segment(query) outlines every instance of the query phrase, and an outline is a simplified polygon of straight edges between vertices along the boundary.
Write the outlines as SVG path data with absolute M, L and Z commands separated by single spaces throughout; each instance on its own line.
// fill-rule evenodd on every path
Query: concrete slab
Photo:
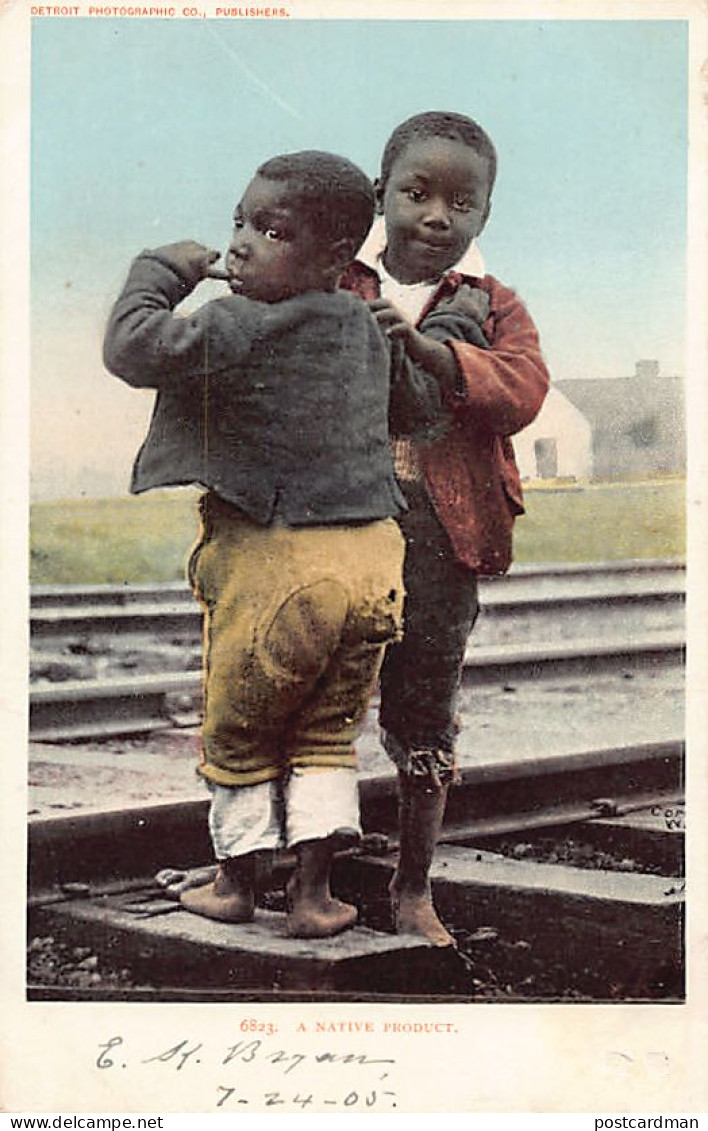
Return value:
M 680 985 L 683 954 L 684 893 L 682 880 L 659 876 L 605 872 L 516 860 L 479 850 L 440 846 L 431 873 L 435 905 L 447 927 L 482 933 L 481 928 L 497 930 L 509 946 L 527 948 L 545 964 L 561 963 L 566 977 L 590 969 L 606 971 L 607 979 L 628 987 L 628 998 L 651 998 L 658 982 Z M 347 900 L 356 892 L 364 917 L 377 926 L 386 924 L 388 914 L 386 891 L 392 868 L 391 862 L 372 859 L 339 862 L 335 872 L 338 895 Z
M 358 926 L 333 938 L 316 940 L 291 939 L 285 932 L 285 915 L 258 909 L 253 923 L 236 925 L 217 923 L 192 914 L 173 904 L 152 916 L 142 914 L 133 896 L 108 896 L 49 903 L 32 911 L 33 931 L 51 932 L 55 937 L 93 947 L 116 968 L 129 967 L 136 978 L 158 986 L 221 986 L 241 990 L 291 993 L 295 991 L 344 994 L 395 993 L 443 992 L 462 987 L 466 968 L 454 953 L 421 944 L 420 939 L 391 935 Z
M 671 801 L 665 800 L 650 807 L 621 816 L 597 819 L 589 822 L 583 829 L 583 836 L 589 841 L 614 853 L 621 853 L 631 858 L 635 854 L 648 865 L 662 869 L 664 874 L 683 875 L 685 864 L 685 803 L 681 797 Z

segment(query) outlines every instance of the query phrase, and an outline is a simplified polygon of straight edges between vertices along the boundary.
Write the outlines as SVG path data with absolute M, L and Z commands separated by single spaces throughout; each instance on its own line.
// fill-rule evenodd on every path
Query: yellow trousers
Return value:
M 214 784 L 245 787 L 284 776 L 293 768 L 354 767 L 353 743 L 359 734 L 387 644 L 401 636 L 403 595 L 402 574 L 404 543 L 396 522 L 391 519 L 350 526 L 288 527 L 282 525 L 260 526 L 211 493 L 202 499 L 202 534 L 190 560 L 190 581 L 204 608 L 204 654 L 205 706 L 201 773 Z

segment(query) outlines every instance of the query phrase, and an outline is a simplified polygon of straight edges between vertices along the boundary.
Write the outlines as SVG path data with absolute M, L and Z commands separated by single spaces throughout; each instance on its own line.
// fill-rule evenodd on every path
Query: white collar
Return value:
M 356 258 L 378 274 L 381 266 L 380 260 L 386 246 L 386 236 L 385 221 L 383 217 L 377 217 Z M 477 245 L 474 240 L 466 250 L 461 259 L 448 270 L 455 271 L 474 277 L 483 277 L 485 273 L 483 258 Z

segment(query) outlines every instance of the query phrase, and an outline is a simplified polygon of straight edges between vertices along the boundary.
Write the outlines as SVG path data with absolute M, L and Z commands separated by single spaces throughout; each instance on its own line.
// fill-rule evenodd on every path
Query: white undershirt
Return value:
M 376 267 L 380 281 L 380 292 L 382 297 L 391 302 L 412 325 L 416 325 L 424 308 L 439 284 L 435 282 L 420 282 L 412 284 L 405 284 L 398 281 L 388 274 L 382 261 L 379 257 Z

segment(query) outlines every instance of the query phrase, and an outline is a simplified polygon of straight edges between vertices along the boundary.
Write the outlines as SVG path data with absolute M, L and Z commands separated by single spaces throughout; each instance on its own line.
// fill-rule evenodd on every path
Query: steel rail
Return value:
M 34 646 L 75 636 L 154 635 L 198 638 L 202 610 L 185 584 L 177 582 L 161 585 L 107 586 L 36 586 L 31 593 L 30 629 Z M 581 606 L 662 603 L 682 603 L 684 598 L 684 571 L 681 562 L 623 562 L 606 565 L 570 565 L 518 567 L 504 578 L 485 578 L 480 580 L 480 602 L 486 618 L 506 615 L 517 616 L 522 611 L 537 609 L 544 615 L 552 609 L 562 614 L 572 607 L 577 611 Z
M 179 641 L 197 641 L 201 636 L 202 608 L 187 592 L 183 601 L 158 601 L 142 604 L 135 602 L 124 607 L 115 605 L 42 607 L 30 614 L 30 633 L 34 648 L 66 644 L 75 637 L 112 642 L 118 634 L 125 640 L 132 637 L 144 640 L 157 637 Z M 647 586 L 598 586 L 582 591 L 560 591 L 519 592 L 512 587 L 504 590 L 498 582 L 482 589 L 479 602 L 485 621 L 534 616 L 603 615 L 620 616 L 638 611 L 644 613 L 669 611 L 677 619 L 682 616 L 685 593 L 678 579 L 672 577 L 666 584 Z
M 144 733 L 176 725 L 192 725 L 197 722 L 201 708 L 202 676 L 200 671 L 190 671 L 67 681 L 32 685 L 30 689 L 30 737 L 37 741 L 59 741 L 83 738 Z M 684 652 L 683 632 L 665 631 L 618 639 L 583 638 L 546 644 L 480 646 L 472 644 L 466 654 L 464 683 L 478 686 L 492 682 L 584 675 L 591 677 L 623 668 L 638 669 L 681 664 Z
M 557 968 L 559 952 L 569 978 L 595 971 L 587 1000 L 601 1000 L 622 984 L 629 1000 L 682 1000 L 683 833 L 671 837 L 655 823 L 654 847 L 673 839 L 672 863 L 657 875 L 598 871 L 500 856 L 497 838 L 510 832 L 531 840 L 540 828 L 560 838 L 588 836 L 601 847 L 604 832 L 633 835 L 650 803 L 658 814 L 677 811 L 683 795 L 683 746 L 677 741 L 582 752 L 559 760 L 465 768 L 460 785 L 452 790 L 432 876 L 436 901 L 449 926 L 474 939 L 472 955 L 426 947 L 418 938 L 390 935 L 387 890 L 393 864 L 392 837 L 396 823 L 396 782 L 388 777 L 361 780 L 364 852 L 348 849 L 335 859 L 334 884 L 339 895 L 360 905 L 361 925 L 341 940 L 325 940 L 316 947 L 284 937 L 282 916 L 269 909 L 293 862 L 286 853 L 276 856 L 271 873 L 263 875 L 264 903 L 252 925 L 232 930 L 184 912 L 153 879 L 166 863 L 185 870 L 211 860 L 204 801 L 32 820 L 29 830 L 29 932 L 62 940 L 68 946 L 88 946 L 108 964 L 131 971 L 133 985 L 90 987 L 27 985 L 29 1000 L 233 1001 L 338 1000 L 475 1000 L 473 974 L 491 960 L 498 932 L 507 940 L 500 952 L 503 967 L 510 940 L 521 938 L 538 961 Z
M 223 925 L 185 914 L 154 878 L 167 865 L 185 871 L 211 861 L 205 800 L 32 819 L 29 826 L 29 934 L 61 940 L 67 947 L 88 946 L 110 967 L 130 970 L 132 984 L 83 987 L 27 984 L 28 1000 L 143 1001 L 320 1001 L 476 1000 L 474 972 L 492 961 L 498 931 L 507 939 L 523 938 L 538 962 L 557 966 L 559 950 L 570 980 L 589 969 L 597 972 L 586 1000 L 603 1000 L 608 954 L 613 956 L 610 982 L 626 987 L 627 1000 L 682 1000 L 683 837 L 659 828 L 650 845 L 672 863 L 658 875 L 612 873 L 510 859 L 498 853 L 498 837 L 512 833 L 530 839 L 541 830 L 562 837 L 589 834 L 591 843 L 612 844 L 612 836 L 633 836 L 649 803 L 657 813 L 676 812 L 683 798 L 683 746 L 679 740 L 580 752 L 558 759 L 464 767 L 460 784 L 451 790 L 432 877 L 437 905 L 452 929 L 475 938 L 473 956 L 424 946 L 418 938 L 390 934 L 387 893 L 397 819 L 397 787 L 395 777 L 363 778 L 360 783 L 364 852 L 349 848 L 336 856 L 333 881 L 339 896 L 359 904 L 361 925 L 341 940 L 326 940 L 316 947 L 284 937 L 282 916 L 271 910 L 273 894 L 284 885 L 293 854 L 277 854 L 270 872 L 263 875 L 263 905 L 252 925 L 224 932 Z M 496 925 L 475 931 L 480 921 Z
M 521 586 L 539 579 L 562 579 L 569 584 L 587 579 L 604 579 L 628 575 L 647 576 L 660 574 L 677 575 L 686 573 L 683 559 L 667 558 L 663 559 L 623 559 L 611 562 L 567 563 L 515 563 L 505 576 L 484 578 L 482 586 Z M 128 605 L 135 602 L 170 601 L 190 598 L 189 588 L 183 580 L 167 582 L 147 583 L 59 584 L 36 584 L 31 587 L 31 605 L 35 608 L 60 604 L 105 604 Z
M 454 845 L 473 835 L 478 838 L 516 829 L 546 828 L 629 811 L 653 797 L 680 798 L 684 787 L 683 742 L 678 739 L 582 751 L 555 758 L 462 767 L 459 783 L 450 790 L 442 839 Z M 29 884 L 31 893 L 69 886 L 149 876 L 165 866 L 197 867 L 212 859 L 206 818 L 209 801 L 205 799 L 117 808 L 29 819 Z M 397 827 L 397 783 L 394 775 L 361 778 L 359 786 L 362 824 L 365 834 L 393 838 Z
M 30 703 L 31 737 L 50 741 L 146 732 L 173 724 L 178 716 L 192 716 L 200 710 L 201 668 L 201 610 L 183 583 L 154 586 L 45 587 L 34 591 L 31 636 L 34 655 Z M 595 675 L 602 671 L 682 663 L 684 636 L 684 580 L 682 563 L 673 561 L 516 567 L 506 578 L 481 580 L 481 614 L 466 656 L 466 681 L 477 683 L 580 674 Z M 96 668 L 108 664 L 120 670 L 127 652 L 136 674 L 97 677 Z M 153 668 L 169 667 L 164 651 L 177 671 L 143 674 L 139 666 L 149 660 Z M 88 664 L 71 653 L 104 655 L 109 658 Z

